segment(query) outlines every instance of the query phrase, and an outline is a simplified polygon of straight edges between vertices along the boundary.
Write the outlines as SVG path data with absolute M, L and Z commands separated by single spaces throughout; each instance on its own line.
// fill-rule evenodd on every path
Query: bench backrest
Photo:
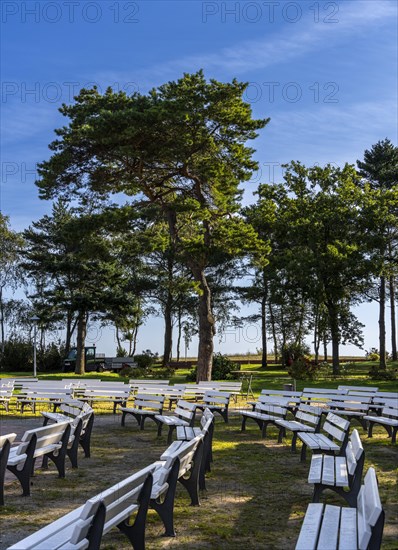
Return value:
M 12 444 L 16 437 L 16 433 L 11 433 L 0 436 L 0 452 L 7 440 L 10 444 Z
M 322 413 L 322 408 L 318 406 L 314 405 L 309 405 L 301 404 L 298 409 L 295 418 L 299 422 L 313 426 L 318 426 L 319 424 Z
M 326 418 L 325 422 L 323 426 L 323 431 L 330 435 L 333 439 L 337 439 L 338 441 L 343 442 L 347 437 L 348 432 L 350 424 L 350 421 L 346 420 L 341 417 L 329 412 Z
M 223 392 L 211 390 L 206 390 L 205 394 L 203 398 L 204 403 L 208 405 L 221 405 L 225 407 L 228 407 L 230 400 L 230 394 Z
M 339 384 L 338 388 L 347 392 L 352 391 L 358 391 L 371 392 L 375 393 L 378 391 L 378 387 L 360 386 L 340 385 Z
M 135 394 L 134 406 L 140 409 L 149 409 L 157 411 L 161 414 L 164 404 L 165 396 L 161 395 L 143 394 Z
M 380 543 L 384 522 L 384 514 L 379 495 L 377 480 L 374 468 L 370 467 L 367 472 L 364 479 L 364 484 L 361 488 L 357 500 L 357 510 L 358 546 L 360 550 L 365 550 L 369 547 L 376 548 L 380 548 L 375 539 L 370 546 L 371 539 L 379 538 Z
M 108 489 L 89 499 L 83 507 L 83 513 L 85 508 L 90 509 L 93 503 L 99 502 L 103 502 L 106 508 L 106 514 L 104 528 L 104 534 L 127 518 L 136 507 L 139 495 L 143 485 L 149 475 L 153 474 L 156 468 L 156 464 L 151 465 L 130 476 L 121 482 L 116 484 Z
M 30 430 L 27 430 L 21 438 L 21 442 L 16 451 L 16 455 L 24 454 L 33 436 L 36 436 L 36 440 L 35 451 L 47 446 L 59 443 L 66 429 L 71 424 L 68 422 L 61 422 Z
M 196 404 L 183 400 L 178 400 L 176 407 L 174 411 L 174 415 L 190 423 L 192 423 L 194 419 L 195 415 L 196 408 Z
M 130 379 L 129 381 L 129 385 L 134 387 L 143 386 L 154 385 L 156 386 L 169 385 L 170 380 L 160 379 Z
M 163 482 L 167 481 L 167 476 L 171 470 L 175 460 L 179 459 L 179 471 L 178 478 L 182 477 L 184 474 L 190 470 L 193 462 L 198 445 L 202 443 L 204 435 L 200 434 L 191 440 L 192 441 L 183 442 L 176 451 L 169 455 L 164 466 L 163 478 Z M 158 483 L 162 482 L 162 477 L 160 477 Z
M 286 417 L 288 410 L 287 412 L 287 407 L 281 406 L 277 404 L 257 403 L 255 407 L 255 412 L 268 415 L 273 416 L 284 418 Z
M 393 405 L 392 403 L 388 403 L 386 407 L 385 405 L 382 410 L 382 416 L 385 416 L 390 417 L 396 419 L 398 419 L 398 407 Z
M 346 460 L 348 473 L 352 476 L 355 472 L 359 461 L 364 452 L 363 446 L 357 430 L 354 429 L 351 435 L 345 451 L 346 456 Z
M 287 407 L 290 402 L 290 399 L 286 397 L 273 395 L 260 394 L 257 403 L 268 404 L 273 404 L 282 406 Z

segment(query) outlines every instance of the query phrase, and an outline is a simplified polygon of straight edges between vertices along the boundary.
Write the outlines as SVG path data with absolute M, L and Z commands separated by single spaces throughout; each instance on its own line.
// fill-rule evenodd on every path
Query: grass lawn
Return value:
M 214 460 L 212 471 L 207 479 L 207 492 L 203 494 L 200 507 L 190 507 L 188 497 L 181 485 L 178 489 L 175 508 L 175 526 L 178 536 L 174 539 L 160 537 L 163 531 L 161 522 L 155 512 L 151 511 L 148 516 L 147 549 L 177 548 L 182 550 L 203 549 L 292 549 L 295 545 L 304 513 L 312 495 L 312 487 L 306 483 L 309 463 L 300 463 L 299 452 L 292 454 L 289 447 L 290 437 L 280 445 L 276 442 L 277 431 L 271 427 L 266 439 L 262 439 L 258 426 L 249 421 L 246 432 L 241 433 L 239 409 L 246 406 L 246 399 L 240 399 L 228 426 L 217 416 L 213 446 Z M 166 434 L 157 439 L 155 425 L 148 421 L 145 431 L 140 432 L 130 417 L 125 428 L 120 427 L 120 415 L 108 414 L 99 415 L 93 429 L 92 444 L 92 459 L 80 459 L 78 470 L 68 469 L 65 480 L 58 480 L 54 466 L 47 471 L 39 471 L 35 477 L 31 497 L 22 498 L 17 481 L 7 485 L 5 493 L 6 505 L 1 511 L 1 550 L 81 504 L 87 499 L 159 458 L 166 446 Z M 353 421 L 353 426 L 358 428 L 365 450 L 365 472 L 369 466 L 374 466 L 378 476 L 381 500 L 386 512 L 386 521 L 382 549 L 396 549 L 398 537 L 398 500 L 397 481 L 398 445 L 392 445 L 381 427 L 375 428 L 374 438 L 369 439 L 359 425 Z M 339 384 L 376 385 L 385 390 L 397 391 L 396 381 L 379 383 L 368 379 L 365 374 L 370 365 L 356 365 L 344 378 L 297 384 L 298 390 L 305 386 L 335 387 Z M 257 394 L 264 387 L 278 388 L 284 383 L 291 382 L 284 371 L 274 368 L 265 370 L 254 382 Z M 131 547 L 116 529 L 104 537 L 102 548 L 118 550 Z M 6 433 L 8 422 L 15 422 L 22 416 L 12 409 L 9 415 L 2 412 L 2 433 Z M 344 501 L 332 493 L 327 493 L 324 497 L 328 502 L 345 505 Z M 181 381 L 184 375 L 178 371 L 174 381 Z M 101 375 L 102 379 L 119 378 L 112 375 Z M 41 424 L 38 418 L 31 421 Z

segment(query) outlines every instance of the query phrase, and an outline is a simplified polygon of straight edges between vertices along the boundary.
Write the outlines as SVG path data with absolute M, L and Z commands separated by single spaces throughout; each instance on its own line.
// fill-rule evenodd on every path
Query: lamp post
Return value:
M 37 373 L 37 365 L 36 348 L 37 328 L 37 323 L 40 319 L 36 316 L 31 316 L 31 320 L 34 324 L 34 341 L 33 368 L 33 376 L 36 377 Z

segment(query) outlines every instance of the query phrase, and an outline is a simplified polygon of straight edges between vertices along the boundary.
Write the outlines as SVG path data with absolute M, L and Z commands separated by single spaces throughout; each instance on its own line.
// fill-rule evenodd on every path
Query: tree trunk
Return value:
M 319 311 L 319 304 L 317 304 L 316 306 L 315 304 L 314 317 L 314 338 L 313 342 L 314 346 L 314 359 L 316 364 L 318 364 L 319 360 L 320 337 L 319 326 L 319 318 L 320 320 Z
M 193 270 L 194 278 L 199 282 L 201 293 L 199 300 L 198 314 L 199 320 L 199 339 L 198 352 L 197 375 L 197 383 L 200 381 L 211 381 L 213 353 L 214 347 L 213 338 L 215 331 L 215 320 L 212 312 L 211 297 L 211 291 L 208 285 L 204 270 Z
M 339 375 L 339 342 L 340 338 L 339 329 L 338 310 L 334 304 L 328 304 L 329 323 L 330 325 L 332 344 L 332 369 L 333 375 Z
M 275 323 L 275 319 L 273 314 L 273 310 L 270 302 L 269 304 L 269 308 L 271 324 L 273 341 L 274 343 L 274 355 L 275 363 L 279 362 L 278 361 L 278 348 L 276 332 Z
M 81 375 L 85 375 L 85 341 L 87 329 L 87 319 L 86 312 L 80 310 L 78 314 L 77 327 L 77 352 L 76 361 L 75 374 Z
M 65 352 L 65 356 L 67 356 L 68 355 L 71 348 L 71 342 L 74 331 L 76 327 L 77 321 L 78 320 L 73 320 L 73 313 L 69 311 L 67 311 L 66 322 L 66 331 Z
M 396 325 L 395 304 L 395 287 L 394 280 L 393 276 L 390 276 L 389 281 L 390 304 L 391 324 L 391 335 L 392 357 L 392 361 L 397 361 L 398 357 L 397 348 Z
M 5 347 L 5 330 L 4 313 L 3 292 L 3 290 L 1 286 L 0 289 L 0 320 L 1 340 L 1 355 L 4 355 Z
M 178 311 L 178 329 L 177 348 L 177 362 L 179 362 L 180 358 L 180 350 L 182 334 L 182 315 L 181 306 Z
M 162 367 L 168 367 L 172 358 L 172 334 L 173 330 L 172 319 L 172 296 L 170 292 L 168 292 L 166 303 L 164 309 L 165 330 L 164 337 L 164 349 Z
M 385 277 L 381 275 L 380 280 L 380 286 L 379 293 L 380 291 L 379 314 L 379 347 L 380 361 L 379 365 L 381 369 L 386 369 L 386 346 L 385 344 L 386 340 L 385 317 L 385 297 L 386 299 Z
M 266 311 L 267 299 L 266 295 L 263 295 L 261 303 L 261 323 L 262 345 L 262 356 L 261 365 L 263 368 L 267 368 L 267 334 L 266 315 Z
M 327 340 L 326 334 L 325 332 L 323 339 L 323 345 L 324 361 L 326 362 L 328 361 L 327 344 L 328 343 Z
M 130 339 L 130 353 L 129 355 L 133 358 L 136 353 L 137 344 L 138 330 L 138 321 L 137 324 L 134 328 L 133 331 L 133 335 L 132 342 Z M 132 350 L 131 347 L 131 341 L 133 345 Z

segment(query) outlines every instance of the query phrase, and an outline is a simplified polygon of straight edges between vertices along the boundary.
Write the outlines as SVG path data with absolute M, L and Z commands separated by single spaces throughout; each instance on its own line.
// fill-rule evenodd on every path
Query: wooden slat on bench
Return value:
M 318 541 L 317 550 L 329 550 L 337 547 L 337 543 L 339 531 L 340 513 L 340 507 L 331 505 L 326 505 L 325 507 L 322 524 Z
M 339 550 L 351 550 L 357 547 L 357 525 L 356 508 L 342 508 L 341 512 L 340 523 L 340 531 Z
M 310 503 L 308 507 L 300 533 L 296 546 L 296 550 L 315 550 L 321 523 L 324 504 Z

